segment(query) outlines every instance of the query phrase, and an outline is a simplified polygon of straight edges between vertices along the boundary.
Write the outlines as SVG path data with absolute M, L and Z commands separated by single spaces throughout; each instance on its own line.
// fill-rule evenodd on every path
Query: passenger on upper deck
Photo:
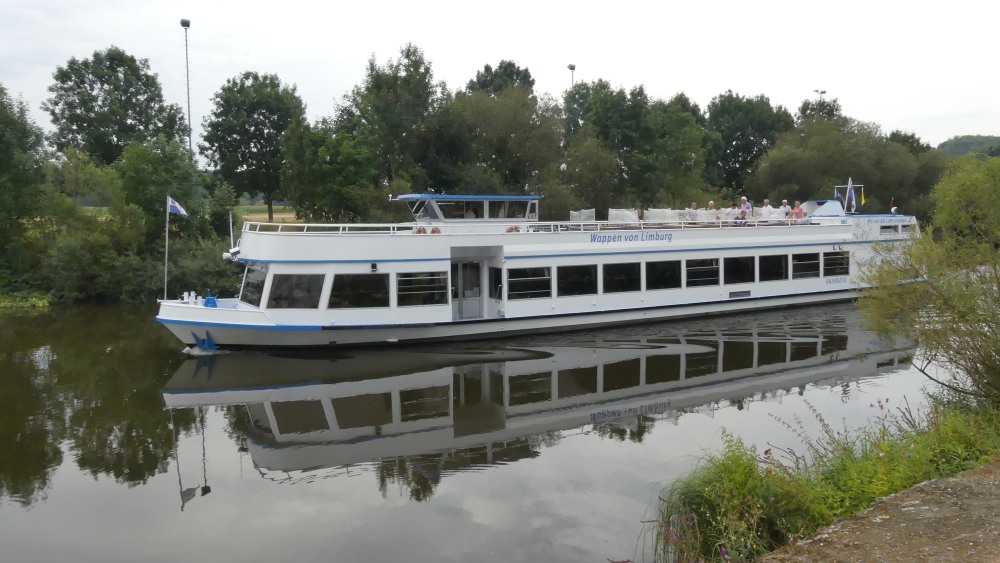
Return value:
M 774 208 L 770 205 L 769 200 L 765 198 L 763 201 L 763 205 L 761 209 L 761 220 L 769 220 L 774 212 Z
M 793 208 L 790 213 L 790 216 L 796 219 L 801 219 L 805 217 L 805 213 L 801 206 L 800 201 L 795 201 L 795 204 Z
M 752 204 L 748 200 L 746 196 L 742 196 L 740 204 L 740 209 L 746 211 L 749 215 L 752 211 Z
M 698 220 L 698 206 L 696 202 L 691 202 L 687 213 L 688 217 L 688 220 L 693 222 Z
M 725 220 L 730 221 L 734 221 L 738 218 L 739 210 L 736 203 L 732 203 L 730 208 L 725 211 Z
M 782 217 L 788 217 L 788 216 L 792 209 L 788 204 L 788 201 L 783 199 L 782 204 L 778 207 L 778 211 L 779 211 Z
M 743 227 L 747 226 L 747 211 L 741 209 L 735 221 L 735 225 Z

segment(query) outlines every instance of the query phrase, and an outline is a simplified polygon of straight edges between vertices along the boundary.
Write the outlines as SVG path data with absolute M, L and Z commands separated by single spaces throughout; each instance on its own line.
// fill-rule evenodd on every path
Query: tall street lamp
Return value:
M 192 135 L 193 125 L 191 121 L 190 85 L 188 50 L 188 30 L 190 26 L 190 20 L 186 19 L 180 19 L 180 25 L 184 28 L 185 40 L 185 53 L 186 73 L 187 95 L 187 102 L 189 129 L 189 152 L 193 153 Z
M 575 84 L 574 73 L 576 66 L 575 64 L 568 64 L 567 68 L 571 71 L 571 87 L 576 85 Z
M 823 100 L 823 95 L 827 93 L 827 91 L 825 90 L 815 90 L 813 91 L 819 95 L 819 101 L 822 102 Z

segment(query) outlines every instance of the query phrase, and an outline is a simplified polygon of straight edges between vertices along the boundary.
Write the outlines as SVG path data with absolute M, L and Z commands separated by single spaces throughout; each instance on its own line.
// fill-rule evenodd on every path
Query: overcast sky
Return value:
M 625 90 L 643 84 L 651 97 L 667 99 L 683 91 L 704 110 L 713 97 L 730 89 L 743 96 L 763 94 L 794 113 L 803 99 L 817 97 L 815 90 L 826 90 L 825 97 L 838 99 L 846 115 L 879 124 L 885 133 L 900 128 L 935 146 L 955 135 L 1000 135 L 1000 81 L 994 63 L 1000 4 L 982 0 L 952 0 L 948 2 L 846 1 L 837 2 L 712 0 L 697 2 L 658 1 L 568 2 L 546 0 L 491 2 L 426 0 L 350 2 L 179 0 L 3 0 L 0 4 L 0 81 L 12 95 L 24 97 L 39 125 L 51 129 L 48 115 L 39 109 L 57 67 L 115 45 L 138 58 L 146 58 L 162 84 L 166 100 L 186 109 L 184 32 L 178 21 L 189 18 L 190 92 L 196 144 L 202 119 L 211 109 L 210 98 L 227 79 L 247 70 L 277 74 L 284 83 L 296 85 L 311 120 L 332 115 L 343 95 L 363 80 L 366 63 L 373 54 L 380 65 L 395 57 L 408 41 L 422 49 L 438 81 L 444 81 L 452 91 L 465 85 L 483 65 L 509 59 L 528 69 L 536 80 L 536 91 L 560 98 L 572 79 L 567 64 L 576 64 L 575 81 L 605 80 Z

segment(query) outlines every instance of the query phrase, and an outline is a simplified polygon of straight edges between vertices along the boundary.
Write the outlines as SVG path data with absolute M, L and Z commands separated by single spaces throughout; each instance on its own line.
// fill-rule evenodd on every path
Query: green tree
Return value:
M 953 163 L 933 191 L 935 210 L 931 228 L 899 255 L 889 251 L 867 269 L 865 281 L 875 285 L 861 300 L 861 309 L 868 323 L 879 332 L 913 338 L 921 343 L 921 359 L 917 366 L 928 375 L 930 365 L 934 364 L 951 377 L 935 377 L 945 384 L 996 404 L 1000 403 L 1000 309 L 992 305 L 1000 299 L 1000 207 L 989 204 L 1000 198 L 1000 158 L 975 158 L 970 156 Z
M 720 135 L 722 142 L 722 150 L 720 163 L 724 176 L 724 186 L 743 194 L 745 181 L 753 171 L 757 164 L 774 144 L 779 134 L 793 128 L 794 121 L 790 113 L 782 106 L 772 106 L 768 98 L 762 94 L 752 98 L 735 95 L 731 90 L 714 98 L 708 106 L 708 126 Z
M 48 88 L 52 96 L 42 103 L 42 109 L 48 111 L 56 128 L 51 138 L 53 144 L 60 151 L 72 146 L 92 155 L 104 164 L 111 164 L 117 159 L 128 144 L 134 141 L 148 141 L 160 135 L 179 141 L 184 140 L 190 130 L 179 105 L 165 103 L 157 75 L 151 72 L 147 59 L 137 59 L 118 47 L 113 46 L 103 51 L 95 51 L 91 59 L 71 58 L 65 67 L 58 67 L 54 75 L 55 83 Z
M 607 208 L 620 207 L 624 188 L 618 160 L 612 152 L 606 148 L 588 127 L 578 132 L 573 144 L 567 151 L 566 160 L 562 167 L 561 177 L 575 198 L 586 206 L 595 208 L 598 219 L 607 219 Z
M 282 164 L 281 145 L 282 136 L 289 125 L 304 116 L 305 108 L 294 86 L 284 86 L 276 75 L 245 72 L 236 77 L 229 79 L 213 97 L 214 109 L 204 121 L 204 143 L 199 145 L 199 150 L 217 170 L 222 179 L 232 185 L 238 193 L 261 194 L 267 204 L 269 221 L 273 221 L 273 202 L 280 193 Z
M 798 122 L 817 118 L 828 119 L 838 119 L 843 117 L 842 108 L 837 98 L 825 99 L 820 98 L 816 100 L 804 99 L 799 107 L 797 117 Z
M 518 86 L 527 90 L 529 94 L 533 94 L 534 81 L 528 68 L 521 68 L 512 61 L 502 59 L 495 70 L 487 63 L 484 68 L 476 73 L 476 77 L 468 83 L 466 88 L 468 92 L 483 91 L 495 95 L 512 86 Z
M 378 190 L 373 160 L 364 144 L 356 141 L 347 133 L 336 134 L 332 121 L 324 120 L 313 126 L 301 119 L 292 123 L 286 131 L 283 142 L 284 167 L 282 183 L 297 215 L 305 220 L 329 222 L 354 222 L 371 216 L 371 208 L 376 200 L 388 199 L 388 190 Z
M 149 142 L 132 144 L 124 152 L 114 167 L 121 180 L 125 204 L 133 206 L 141 212 L 145 228 L 145 241 L 148 246 L 145 250 L 152 250 L 162 246 L 166 216 L 166 200 L 168 196 L 179 202 L 190 215 L 187 220 L 170 222 L 172 228 L 194 233 L 202 213 L 197 201 L 202 196 L 199 192 L 200 180 L 198 172 L 185 147 L 173 140 L 160 137 Z
M 980 154 L 987 154 L 993 148 L 1000 147 L 1000 136 L 966 135 L 961 136 L 955 136 L 940 144 L 937 148 L 945 154 L 953 156 L 959 156 L 971 153 Z
M 538 100 L 526 87 L 511 86 L 495 94 L 479 91 L 457 94 L 451 107 L 464 132 L 467 146 L 459 175 L 463 193 L 505 193 L 512 194 L 537 193 L 543 171 L 557 167 L 560 152 L 561 128 L 557 106 L 549 99 Z
M 21 289 L 29 283 L 33 260 L 24 240 L 30 221 L 38 214 L 43 195 L 45 151 L 42 131 L 30 120 L 27 107 L 23 100 L 14 100 L 0 83 L 0 289 Z
M 390 187 L 396 178 L 423 184 L 420 178 L 425 173 L 416 166 L 416 154 L 426 137 L 425 132 L 429 119 L 447 98 L 444 85 L 434 84 L 432 69 L 421 50 L 412 44 L 408 44 L 400 50 L 400 57 L 396 60 L 389 60 L 383 67 L 377 64 L 374 56 L 369 60 L 364 83 L 355 87 L 345 99 L 336 116 L 337 133 L 348 133 L 365 143 L 374 156 L 379 184 Z
M 919 156 L 928 151 L 932 150 L 930 144 L 922 141 L 917 137 L 915 133 L 909 132 L 905 132 L 898 130 L 893 130 L 888 137 L 888 141 L 902 145 L 915 156 Z

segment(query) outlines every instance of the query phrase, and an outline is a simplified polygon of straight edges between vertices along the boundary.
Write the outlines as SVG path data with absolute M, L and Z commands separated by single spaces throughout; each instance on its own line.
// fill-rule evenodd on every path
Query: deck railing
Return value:
M 743 227 L 781 227 L 819 225 L 808 218 L 799 220 L 758 221 L 754 220 L 738 221 L 723 220 L 662 222 L 658 221 L 619 222 L 603 221 L 571 222 L 539 222 L 517 221 L 480 223 L 392 224 L 357 223 L 347 224 L 308 224 L 286 223 L 245 222 L 243 228 L 244 232 L 296 233 L 307 234 L 378 234 L 383 235 L 406 234 L 435 234 L 439 233 L 462 234 L 533 233 L 623 231 L 633 231 L 679 229 L 693 229 Z

